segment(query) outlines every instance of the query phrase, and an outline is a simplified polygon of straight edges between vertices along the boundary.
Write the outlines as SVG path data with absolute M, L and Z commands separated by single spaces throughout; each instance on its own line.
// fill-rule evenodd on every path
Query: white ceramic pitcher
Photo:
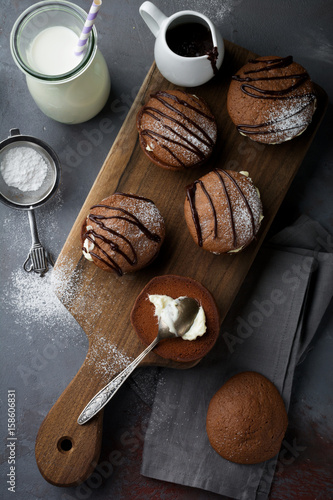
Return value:
M 214 75 L 214 69 L 212 64 L 207 55 L 192 57 L 187 57 L 181 56 L 172 51 L 169 47 L 166 40 L 166 34 L 168 30 L 180 24 L 193 23 L 200 23 L 207 27 L 211 32 L 213 47 L 217 47 L 218 55 L 215 63 L 217 71 L 221 66 L 224 55 L 224 44 L 221 35 L 213 23 L 203 14 L 190 10 L 186 10 L 175 13 L 169 17 L 165 16 L 151 1 L 145 1 L 141 6 L 139 10 L 140 14 L 145 22 L 156 38 L 154 51 L 155 59 L 158 68 L 164 77 L 171 82 L 177 85 L 189 87 L 196 86 L 203 84 L 210 80 Z

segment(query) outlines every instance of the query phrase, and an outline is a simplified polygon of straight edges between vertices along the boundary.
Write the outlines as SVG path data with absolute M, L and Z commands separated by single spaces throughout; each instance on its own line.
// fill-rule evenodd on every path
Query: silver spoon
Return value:
M 187 297 L 181 297 L 176 301 L 176 306 L 179 312 L 177 319 L 174 323 L 176 334 L 171 332 L 166 324 L 160 320 L 159 324 L 157 337 L 153 341 L 142 353 L 117 376 L 95 395 L 86 406 L 78 418 L 77 422 L 81 425 L 87 422 L 101 410 L 106 405 L 129 376 L 148 353 L 163 339 L 183 336 L 190 329 L 199 310 L 199 304 L 195 299 Z

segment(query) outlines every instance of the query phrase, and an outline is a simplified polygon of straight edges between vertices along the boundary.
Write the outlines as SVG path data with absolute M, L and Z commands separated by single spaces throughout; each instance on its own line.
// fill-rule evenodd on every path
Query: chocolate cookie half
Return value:
M 220 323 L 219 312 L 214 299 L 210 292 L 199 282 L 191 278 L 175 275 L 165 275 L 154 278 L 146 285 L 137 298 L 134 304 L 131 314 L 131 321 L 135 331 L 139 338 L 145 345 L 149 345 L 157 335 L 158 331 L 158 323 L 153 303 L 149 299 L 149 295 L 166 295 L 174 299 L 183 296 L 191 297 L 197 300 L 203 308 L 206 318 L 206 332 L 201 336 L 193 340 L 185 340 L 179 337 L 162 340 L 153 350 L 162 357 L 180 362 L 187 362 L 199 360 L 207 354 L 214 345 L 219 335 Z
M 287 413 L 282 399 L 276 387 L 264 376 L 255 372 L 243 372 L 232 377 L 218 390 L 211 400 L 208 409 L 206 423 L 207 434 L 211 445 L 217 453 L 227 460 L 241 464 L 253 464 L 265 461 L 273 457 L 279 452 L 288 424 Z
M 141 108 L 137 116 L 137 127 L 139 134 L 141 148 L 151 161 L 160 167 L 173 170 L 178 170 L 196 167 L 203 164 L 210 156 L 216 141 L 217 133 L 217 126 L 213 115 L 203 99 L 180 90 L 159 91 L 151 95 L 146 105 Z
M 260 57 L 251 60 L 244 66 L 232 78 L 227 97 L 227 107 L 229 115 L 240 133 L 258 142 L 272 144 L 278 144 L 291 139 L 301 134 L 309 126 L 316 107 L 316 96 L 314 86 L 307 72 L 300 64 L 293 62 L 292 56 L 284 57 L 271 56 L 269 57 Z
M 115 193 L 92 207 L 83 225 L 81 234 L 83 254 L 87 259 L 92 261 L 99 267 L 107 271 L 113 271 L 120 275 L 138 270 L 146 266 L 155 259 L 163 242 L 165 234 L 165 228 L 164 221 L 154 202 L 149 199 L 132 194 Z
M 251 243 L 259 229 L 262 218 L 262 204 L 257 190 L 247 172 L 226 171 L 221 169 L 215 169 L 185 188 L 187 192 L 184 209 L 185 219 L 192 238 L 202 248 L 213 253 L 218 254 L 229 252 L 238 252 Z

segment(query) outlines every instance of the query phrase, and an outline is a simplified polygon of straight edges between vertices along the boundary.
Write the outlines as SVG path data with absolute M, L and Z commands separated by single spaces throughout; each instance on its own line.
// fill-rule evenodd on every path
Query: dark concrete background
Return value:
M 8 450 L 6 446 L 7 428 L 7 390 L 15 388 L 17 407 L 17 466 L 16 499 L 143 499 L 149 496 L 155 499 L 216 499 L 222 497 L 205 492 L 140 477 L 140 468 L 144 429 L 149 415 L 155 370 L 141 369 L 122 389 L 105 412 L 105 423 L 102 458 L 117 450 L 121 460 L 103 475 L 101 471 L 93 480 L 77 488 L 61 489 L 48 484 L 41 476 L 35 463 L 34 444 L 38 429 L 45 415 L 76 373 L 85 357 L 88 343 L 83 331 L 53 296 L 50 273 L 43 279 L 23 273 L 22 266 L 30 247 L 30 235 L 27 214 L 1 206 L 2 236 L 0 241 L 1 291 L 1 459 L 0 498 L 12 498 L 6 484 Z M 12 60 L 9 47 L 10 30 L 17 16 L 33 2 L 26 0 L 1 0 L 0 29 L 0 140 L 7 138 L 10 128 L 19 128 L 21 133 L 36 136 L 50 144 L 59 155 L 62 165 L 61 187 L 50 203 L 36 211 L 41 241 L 55 257 L 59 254 L 77 215 L 97 175 L 153 59 L 153 37 L 139 15 L 140 0 L 105 0 L 97 22 L 99 45 L 109 67 L 112 84 L 110 97 L 104 109 L 97 117 L 83 124 L 68 126 L 53 121 L 42 114 L 31 99 L 22 74 Z M 264 0 L 191 0 L 155 1 L 166 14 L 189 8 L 203 12 L 216 23 L 224 38 L 262 55 L 293 55 L 295 60 L 306 67 L 314 81 L 323 87 L 329 95 L 330 103 L 322 124 L 274 222 L 271 233 L 291 223 L 302 213 L 315 218 L 333 235 L 332 197 L 333 129 L 332 111 L 333 85 L 333 4 L 323 0 L 303 0 L 299 2 Z M 333 489 L 333 453 L 332 366 L 333 346 L 332 327 L 327 320 L 320 335 L 316 337 L 304 362 L 297 368 L 290 411 L 289 442 L 295 444 L 288 463 L 278 469 L 270 496 L 274 499 L 333 499 L 333 492 L 326 489 L 329 483 Z M 106 116 L 113 122 L 110 133 L 98 133 L 100 122 Z M 87 11 L 91 0 L 76 0 Z M 147 391 L 141 391 L 146 379 Z

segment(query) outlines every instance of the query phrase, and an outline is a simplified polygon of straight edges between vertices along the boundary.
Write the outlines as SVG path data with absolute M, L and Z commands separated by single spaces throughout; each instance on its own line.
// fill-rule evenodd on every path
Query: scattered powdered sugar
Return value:
M 96 336 L 100 333 L 96 327 L 96 322 L 100 318 L 101 310 L 111 308 L 113 304 L 112 297 L 100 293 L 100 285 L 92 280 L 83 272 L 80 266 L 76 267 L 76 263 L 67 256 L 58 258 L 56 269 L 52 271 L 51 282 L 52 288 L 63 304 L 70 309 L 75 309 L 75 314 L 79 319 L 81 325 L 87 333 L 93 329 Z M 99 297 L 99 307 L 97 307 L 93 297 Z M 89 280 L 89 290 L 86 289 L 87 280 Z M 114 288 L 117 288 L 116 282 Z
M 4 309 L 10 314 L 14 323 L 26 330 L 28 338 L 32 338 L 32 327 L 36 325 L 43 327 L 52 327 L 56 326 L 57 334 L 68 331 L 73 324 L 73 318 L 55 295 L 52 285 L 52 277 L 53 271 L 51 267 L 43 278 L 33 272 L 27 273 L 16 259 L 10 259 L 5 271 L 7 284 L 2 296 Z M 3 225 L 2 229 L 4 241 L 10 241 L 9 256 L 12 250 L 17 248 L 23 262 L 27 256 L 31 245 L 31 239 L 28 218 L 25 211 L 10 210 L 3 220 Z M 59 229 L 57 214 L 63 203 L 59 190 L 50 203 L 36 212 L 36 219 L 40 238 L 44 247 L 50 252 L 50 235 L 58 235 Z M 10 272 L 8 268 L 13 261 L 15 266 Z M 13 310 L 16 314 L 11 314 Z
M 33 273 L 27 273 L 22 268 L 12 271 L 9 277 L 11 285 L 8 291 L 3 297 L 5 310 L 9 311 L 14 308 L 16 312 L 14 319 L 15 323 L 26 330 L 26 337 L 33 342 L 34 331 L 32 327 L 36 325 L 47 328 L 52 328 L 53 335 L 56 335 L 56 340 L 65 346 L 74 329 L 78 326 L 75 320 L 62 302 L 70 304 L 72 300 L 76 298 L 76 306 L 81 309 L 87 319 L 86 324 L 83 325 L 86 329 L 93 326 L 96 315 L 100 315 L 100 310 L 95 308 L 90 297 L 83 295 L 77 299 L 77 289 L 80 288 L 82 276 L 80 271 L 71 271 L 73 264 L 69 259 L 66 265 L 62 265 L 49 270 L 42 279 Z M 89 351 L 87 362 L 102 381 L 106 383 L 110 378 L 118 373 L 130 363 L 132 359 L 123 354 L 115 345 L 99 334 L 98 329 L 94 328 L 94 342 Z M 97 293 L 97 288 L 91 283 L 90 290 L 92 294 Z M 61 297 L 61 302 L 57 296 L 55 290 Z
M 123 369 L 131 363 L 132 359 L 125 355 L 100 332 L 96 326 L 96 321 L 100 318 L 101 310 L 106 310 L 112 306 L 112 297 L 100 293 L 99 285 L 97 285 L 92 281 L 89 282 L 89 293 L 79 293 L 87 278 L 82 272 L 80 267 L 75 268 L 74 262 L 67 258 L 58 259 L 57 268 L 53 272 L 51 279 L 52 287 L 61 298 L 62 302 L 69 305 L 75 299 L 75 310 L 82 314 L 82 320 L 80 322 L 87 332 L 93 329 L 94 333 L 94 338 L 87 355 L 86 361 L 91 367 L 93 371 L 103 383 L 106 383 Z M 92 297 L 99 296 L 99 307 L 96 308 L 96 304 Z
M 57 326 L 57 330 L 63 331 L 64 335 L 68 334 L 69 328 L 73 321 L 73 318 L 56 296 L 53 290 L 52 283 L 52 270 L 47 273 L 42 279 L 33 273 L 27 273 L 21 267 L 11 272 L 9 279 L 11 285 L 3 297 L 5 309 L 9 311 L 15 309 L 16 313 L 14 317 L 14 322 L 27 329 L 27 337 L 32 338 L 32 334 L 30 327 L 36 323 L 42 326 L 48 327 Z
M 12 329 L 25 334 L 25 339 L 32 344 L 36 339 L 36 335 L 49 330 L 52 336 L 51 341 L 60 342 L 65 347 L 69 341 L 75 335 L 78 342 L 86 341 L 80 327 L 72 315 L 65 306 L 70 305 L 75 299 L 75 307 L 87 318 L 85 323 L 80 321 L 85 331 L 89 331 L 96 319 L 96 315 L 100 315 L 99 309 L 94 306 L 91 296 L 84 293 L 77 295 L 85 281 L 82 271 L 71 258 L 58 258 L 57 265 L 54 269 L 51 266 L 43 278 L 33 272 L 27 273 L 22 266 L 17 267 L 10 271 L 6 268 L 4 272 L 7 285 L 3 290 L 2 301 L 3 310 L 18 328 Z M 12 248 L 21 248 L 26 245 L 26 253 L 28 253 L 31 244 L 29 226 L 27 215 L 22 211 L 10 211 L 3 221 L 3 235 L 5 239 L 10 236 Z M 54 199 L 55 203 L 51 205 L 51 209 L 41 218 L 38 213 L 36 215 L 41 241 L 48 240 L 46 233 L 48 231 L 55 235 L 59 233 L 59 227 L 56 214 L 62 205 L 61 195 L 57 194 Z M 105 367 L 100 360 L 98 369 L 107 371 L 107 364 L 110 360 L 110 352 L 117 366 L 126 362 L 126 357 L 111 344 L 108 352 L 106 343 L 103 351 L 106 355 Z M 97 296 L 99 293 L 98 286 L 92 281 L 89 287 L 91 294 Z M 108 306 L 112 308 L 112 298 L 107 296 Z M 115 289 L 121 286 L 121 282 L 115 281 Z M 98 337 L 99 331 L 95 328 L 94 332 Z M 26 256 L 23 249 L 23 261 Z M 91 357 L 91 362 L 95 358 Z
M 14 147 L 4 153 L 1 162 L 1 173 L 5 182 L 9 186 L 14 187 L 24 192 L 29 191 L 36 191 L 41 187 L 47 174 L 48 167 L 43 157 L 36 151 L 32 148 L 26 147 Z
M 237 9 L 244 0 L 209 0 L 209 2 L 202 0 L 195 0 L 190 2 L 183 0 L 179 6 L 178 10 L 185 10 L 189 9 L 200 12 L 210 18 L 214 22 L 218 22 L 224 20 L 232 11 Z
M 98 336 L 94 341 L 89 350 L 86 361 L 93 369 L 94 373 L 96 373 L 101 381 L 107 382 L 130 364 L 133 359 L 121 353 L 119 349 L 107 339 L 102 336 Z

